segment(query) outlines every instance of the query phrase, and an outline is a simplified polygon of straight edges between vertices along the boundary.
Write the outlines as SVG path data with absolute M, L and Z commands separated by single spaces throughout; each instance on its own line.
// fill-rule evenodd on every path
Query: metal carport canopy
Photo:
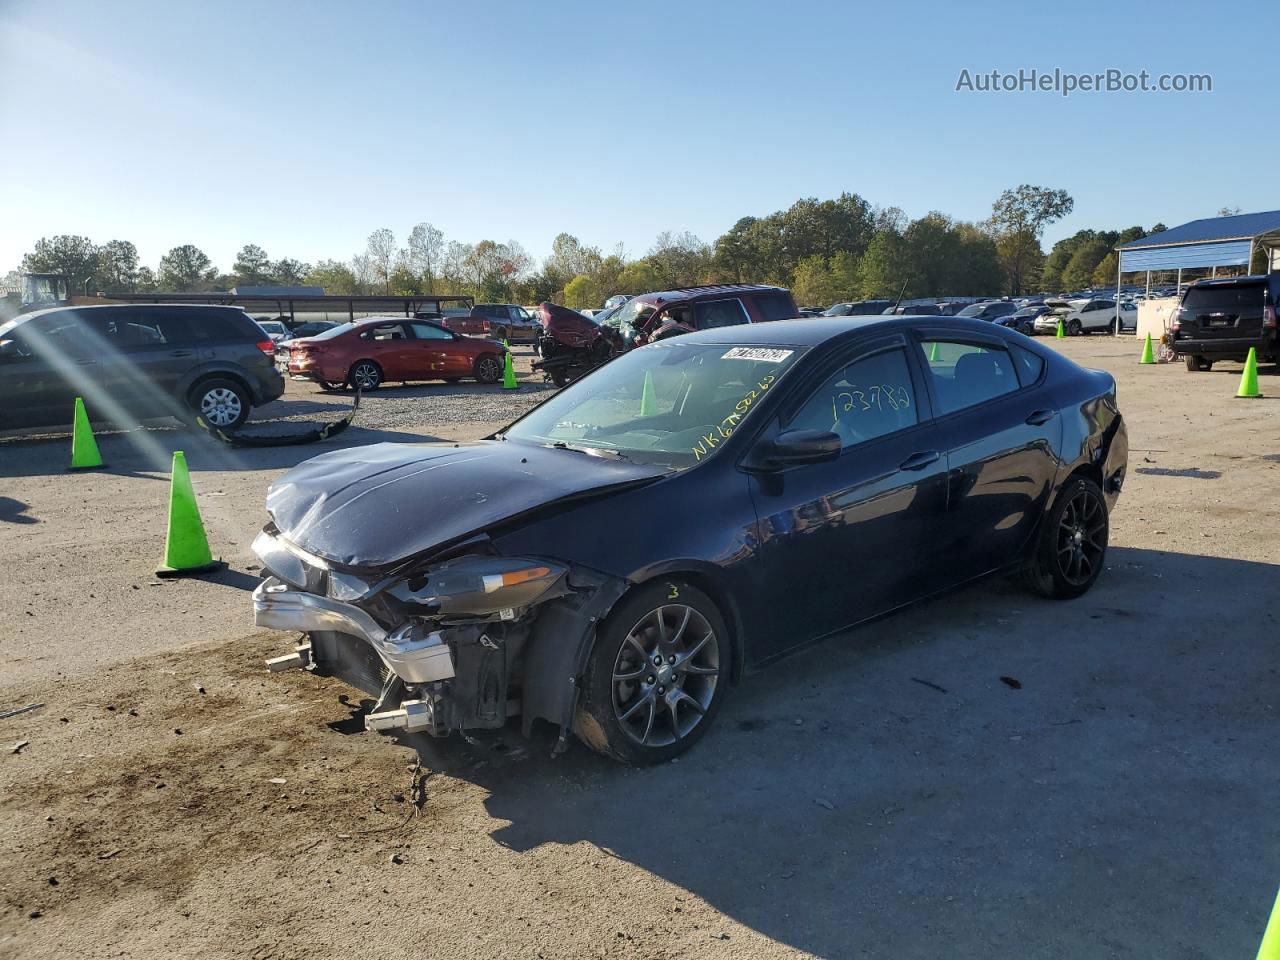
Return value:
M 1268 247 L 1280 246 L 1280 210 L 1240 215 L 1208 218 L 1192 221 L 1166 231 L 1124 244 L 1119 249 L 1119 273 L 1126 273 L 1211 267 L 1249 265 L 1255 243 Z

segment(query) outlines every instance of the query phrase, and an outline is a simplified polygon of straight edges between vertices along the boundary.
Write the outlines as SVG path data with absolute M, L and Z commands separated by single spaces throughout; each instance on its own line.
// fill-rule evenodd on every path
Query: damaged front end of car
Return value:
M 561 747 L 571 726 L 580 660 L 596 620 L 624 588 L 616 579 L 550 559 L 499 556 L 483 534 L 444 552 L 378 569 L 343 569 L 288 542 L 271 523 L 255 539 L 253 549 L 263 563 L 265 578 L 252 595 L 256 625 L 306 634 L 291 653 L 268 661 L 269 670 L 301 667 L 336 676 L 378 698 L 365 720 L 366 729 L 447 735 L 455 731 L 503 727 L 511 716 L 521 715 L 526 736 L 534 718 L 548 719 L 559 727 Z

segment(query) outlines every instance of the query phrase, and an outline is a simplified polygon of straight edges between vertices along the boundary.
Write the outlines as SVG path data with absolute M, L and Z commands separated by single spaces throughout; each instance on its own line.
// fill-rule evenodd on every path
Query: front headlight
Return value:
M 564 566 L 549 561 L 519 558 L 468 556 L 430 567 L 389 589 L 387 593 L 404 603 L 427 608 L 426 615 L 447 617 L 462 616 L 479 616 L 515 610 L 539 602 L 560 583 L 567 571 Z

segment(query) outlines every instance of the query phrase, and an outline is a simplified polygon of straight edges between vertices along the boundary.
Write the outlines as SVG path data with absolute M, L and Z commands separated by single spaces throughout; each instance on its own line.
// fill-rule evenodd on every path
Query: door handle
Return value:
M 931 451 L 918 452 L 909 457 L 901 463 L 899 469 L 904 470 L 919 470 L 931 464 L 936 462 L 940 459 L 940 455 L 938 451 L 931 450 Z
M 76 361 L 78 365 L 84 366 L 91 365 L 95 365 L 97 362 L 97 360 L 93 358 L 84 358 Z
M 192 356 L 192 351 L 188 350 L 174 350 L 176 351 L 171 351 L 170 356 L 176 358 Z
M 1056 415 L 1056 411 L 1052 410 L 1037 410 L 1028 416 L 1025 422 L 1029 425 L 1042 425 L 1048 422 Z

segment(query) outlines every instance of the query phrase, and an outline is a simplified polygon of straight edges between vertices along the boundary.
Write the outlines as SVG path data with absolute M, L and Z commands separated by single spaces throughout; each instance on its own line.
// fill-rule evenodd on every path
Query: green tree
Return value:
M 1038 273 L 1044 257 L 1039 241 L 1046 226 L 1069 214 L 1075 205 L 1067 191 L 1023 184 L 1013 189 L 1004 191 L 993 205 L 990 223 L 996 235 L 997 249 L 1006 272 L 1006 288 L 1012 296 L 1021 294 L 1038 280 Z
M 585 274 L 578 274 L 569 281 L 564 290 L 564 305 L 577 309 L 596 307 L 602 300 L 598 288 L 593 280 Z
M 167 291 L 180 292 L 189 292 L 207 290 L 212 286 L 218 275 L 209 257 L 197 247 L 189 243 L 171 249 L 160 261 L 159 285 Z
M 1097 264 L 1091 278 L 1093 287 L 1100 287 L 1112 285 L 1117 281 L 1118 255 L 1116 251 L 1112 250 Z
M 306 276 L 310 269 L 310 265 L 294 259 L 285 257 L 270 263 L 269 273 L 272 283 L 280 285 L 291 286 L 303 284 Z
M 273 281 L 271 262 L 265 250 L 254 244 L 246 244 L 238 253 L 232 268 L 232 279 L 234 284 L 245 286 L 261 286 L 270 285 Z
M 333 260 L 321 260 L 305 274 L 304 280 L 305 284 L 321 286 L 327 295 L 353 295 L 356 291 L 356 279 L 350 267 L 341 262 Z
M 97 257 L 96 280 L 100 290 L 111 292 L 132 292 L 136 289 L 139 267 L 139 258 L 135 245 L 129 241 L 111 240 L 97 248 Z
M 650 263 L 662 286 L 671 289 L 696 285 L 704 281 L 712 262 L 712 249 L 688 231 L 676 235 L 668 231 L 661 232 L 644 258 Z
M 1090 286 L 1093 281 L 1094 272 L 1110 251 L 1111 245 L 1107 238 L 1100 234 L 1095 234 L 1076 248 L 1062 274 L 1062 283 L 1068 290 L 1075 290 Z
M 894 230 L 886 229 L 875 234 L 859 262 L 859 295 L 863 298 L 897 298 L 902 287 L 904 276 L 901 235 Z
M 663 285 L 656 270 L 652 264 L 646 260 L 631 261 L 620 271 L 617 282 L 618 291 L 635 295 L 642 293 L 654 292 L 662 289 Z
M 98 251 L 88 238 L 76 235 L 60 235 L 38 240 L 33 251 L 23 258 L 23 268 L 24 272 L 53 273 L 66 277 L 71 293 L 85 293 L 86 284 L 94 277 L 98 264 Z

